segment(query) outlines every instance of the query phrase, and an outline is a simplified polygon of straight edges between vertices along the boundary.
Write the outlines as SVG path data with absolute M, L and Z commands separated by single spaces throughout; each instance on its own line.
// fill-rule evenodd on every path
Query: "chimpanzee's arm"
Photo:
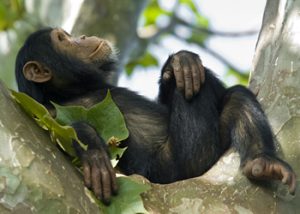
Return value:
M 83 168 L 84 182 L 87 187 L 92 190 L 97 197 L 102 201 L 107 204 L 109 204 L 111 195 L 117 193 L 117 189 L 116 178 L 114 170 L 111 164 L 108 151 L 108 147 L 104 141 L 97 133 L 93 127 L 88 124 L 84 122 L 77 122 L 71 125 L 75 130 L 80 141 L 89 146 L 86 152 L 81 148 L 77 142 L 73 142 L 74 147 L 82 163 Z

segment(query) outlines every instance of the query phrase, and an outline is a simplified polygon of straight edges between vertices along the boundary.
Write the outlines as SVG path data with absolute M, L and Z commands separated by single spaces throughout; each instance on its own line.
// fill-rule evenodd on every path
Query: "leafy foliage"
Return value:
M 147 67 L 154 66 L 158 66 L 158 60 L 149 52 L 148 51 L 145 55 L 137 59 L 133 60 L 126 65 L 126 72 L 129 76 L 130 75 L 133 73 L 135 67 L 138 66 Z
M 200 13 L 193 0 L 180 0 L 180 3 L 188 7 L 191 13 L 195 18 L 192 20 L 188 22 L 181 20 L 186 27 L 188 27 L 191 32 L 191 33 L 190 37 L 186 38 L 186 41 L 190 43 L 198 45 L 202 45 L 210 35 L 205 30 L 209 30 L 209 20 Z
M 180 0 L 180 3 L 188 6 L 192 11 L 192 12 L 197 13 L 198 13 L 198 11 L 193 0 Z
M 76 121 L 86 121 L 92 125 L 99 133 L 103 133 L 102 137 L 109 145 L 113 165 L 115 166 L 118 160 L 122 155 L 126 148 L 121 149 L 117 147 L 118 143 L 128 137 L 128 133 L 123 116 L 113 101 L 109 92 L 104 100 L 88 109 L 78 106 L 61 106 L 54 104 L 57 110 L 57 121 L 53 119 L 46 108 L 24 93 L 18 92 L 12 90 L 11 95 L 32 118 L 44 129 L 49 131 L 54 141 L 59 144 L 64 151 L 73 156 L 76 156 L 72 144 L 72 140 L 74 139 L 78 141 L 84 149 L 87 149 L 85 145 L 81 143 L 77 137 L 76 133 L 72 127 L 68 125 Z M 118 195 L 113 197 L 112 204 L 108 207 L 104 205 L 92 195 L 101 209 L 106 213 L 147 213 L 144 207 L 140 194 L 150 188 L 150 186 L 133 180 L 129 177 L 118 177 L 117 180 L 119 187 L 119 191 Z
M 111 155 L 112 163 L 114 167 L 118 160 L 122 155 L 127 148 L 119 148 L 118 145 L 119 142 L 126 139 L 128 137 L 129 133 L 126 127 L 124 119 L 122 114 L 112 99 L 110 92 L 108 91 L 106 98 L 101 102 L 95 105 L 88 109 L 81 106 L 61 106 L 57 104 L 53 103 L 56 109 L 56 120 L 60 123 L 64 125 L 70 125 L 75 122 L 80 121 L 85 121 L 92 125 L 105 141 L 109 144 L 109 148 Z
M 117 161 L 122 155 L 126 148 L 118 148 L 118 143 L 127 138 L 129 134 L 125 124 L 123 116 L 113 101 L 109 92 L 103 101 L 89 109 L 79 106 L 62 106 L 55 104 L 57 115 L 56 120 L 54 120 L 45 107 L 30 97 L 26 94 L 20 92 L 12 91 L 12 96 L 22 107 L 43 129 L 48 130 L 53 141 L 59 144 L 62 149 L 71 156 L 76 157 L 75 152 L 71 141 L 76 140 L 86 151 L 87 147 L 78 138 L 74 129 L 70 126 L 73 122 L 80 121 L 86 121 L 92 125 L 106 142 L 109 144 L 112 160 L 114 167 L 117 163 Z
M 239 83 L 239 84 L 246 85 L 244 86 L 248 85 L 249 77 L 249 72 L 242 72 L 244 73 L 234 70 L 236 69 L 230 68 L 229 68 L 226 74 L 226 76 L 231 76 L 237 78 L 237 79 Z
M 17 92 L 12 90 L 11 93 L 12 96 L 22 107 L 42 128 L 49 131 L 53 142 L 59 143 L 59 145 L 65 152 L 74 157 L 75 153 L 74 149 L 72 145 L 72 141 L 73 139 L 79 142 L 82 147 L 86 150 L 88 148 L 83 144 L 81 143 L 77 137 L 75 130 L 70 126 L 62 126 L 55 120 L 53 118 L 45 107 L 30 97 L 26 94 L 21 92 Z
M 143 13 L 143 17 L 145 21 L 144 24 L 144 26 L 156 25 L 157 20 L 159 16 L 164 15 L 170 16 L 171 14 L 171 12 L 165 10 L 160 7 L 157 0 L 151 0 L 147 7 L 144 11 Z
M 112 202 L 110 206 L 105 206 L 101 203 L 98 203 L 99 207 L 107 214 L 114 214 L 118 213 L 123 214 L 144 213 L 148 213 L 145 209 L 140 194 L 150 189 L 150 186 L 146 184 L 138 182 L 129 177 L 119 177 L 118 176 L 117 181 L 119 188 L 119 192 L 117 196 L 112 197 Z
M 194 29 L 193 28 L 191 36 L 188 39 L 187 37 L 187 42 L 193 44 L 200 44 L 198 45 L 204 44 L 204 43 L 208 37 L 209 35 L 205 33 L 199 33 L 199 31 Z
M 110 92 L 108 91 L 106 98 L 101 102 L 95 105 L 88 109 L 81 106 L 62 106 L 53 103 L 56 109 L 56 120 L 64 125 L 69 125 L 77 121 L 88 121 L 88 123 L 92 125 L 106 142 L 109 142 L 112 137 L 115 142 L 119 142 L 126 139 L 129 134 L 125 124 L 124 118 L 122 114 L 112 99 Z
M 193 0 L 180 0 L 175 3 L 173 9 L 164 9 L 158 0 L 151 0 L 147 7 L 145 9 L 142 15 L 142 24 L 141 28 L 148 29 L 152 29 L 153 36 L 150 32 L 151 36 L 147 37 L 147 42 L 157 43 L 163 38 L 162 36 L 176 33 L 178 38 L 192 44 L 202 45 L 205 41 L 210 35 L 204 29 L 208 29 L 209 25 L 208 19 L 199 13 L 199 10 Z M 141 66 L 143 67 L 158 66 L 158 61 L 152 53 L 148 52 L 141 57 L 137 59 L 131 60 L 126 66 L 126 71 L 128 75 L 131 75 L 136 67 Z M 182 18 L 178 12 L 178 9 L 183 6 L 186 7 L 190 13 L 194 18 L 190 20 L 186 21 Z M 185 26 L 190 32 L 190 36 L 184 37 L 179 33 L 176 32 L 176 28 L 179 26 Z M 161 20 L 158 18 L 163 16 L 168 18 L 167 25 L 162 27 L 158 21 Z
M 0 2 L 0 31 L 5 30 L 6 30 L 9 28 L 13 27 L 15 21 L 21 18 L 24 12 L 24 0 L 3 0 L 1 1 Z
M 209 28 L 209 20 L 205 17 L 198 13 L 194 14 L 196 15 L 196 25 L 198 25 L 207 29 Z

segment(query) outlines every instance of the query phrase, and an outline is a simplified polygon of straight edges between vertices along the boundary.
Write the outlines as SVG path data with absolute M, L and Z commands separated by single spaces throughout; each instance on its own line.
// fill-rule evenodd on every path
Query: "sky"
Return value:
M 194 0 L 199 8 L 200 12 L 210 20 L 210 28 L 214 30 L 231 32 L 229 31 L 240 32 L 251 30 L 255 30 L 259 31 L 261 24 L 266 0 Z M 241 70 L 250 70 L 255 49 L 258 34 L 240 38 L 224 38 L 217 36 L 209 38 L 206 42 L 209 47 L 223 56 Z M 150 50 L 159 60 L 161 69 L 163 64 L 167 59 L 169 55 L 183 49 L 195 52 L 200 55 L 204 65 L 214 71 L 220 79 L 222 79 L 229 86 L 238 83 L 234 77 L 225 75 L 226 67 L 220 62 L 202 50 L 197 46 L 192 46 L 176 39 L 170 36 L 162 40 L 160 46 L 151 45 Z M 119 86 L 127 87 L 135 91 L 152 99 L 156 98 L 158 91 L 158 83 L 160 72 L 159 68 L 151 68 L 145 69 L 140 67 L 129 77 L 124 73 L 120 76 Z M 70 32 L 81 5 L 84 0 L 76 0 L 76 3 L 70 0 L 65 3 L 64 7 L 66 10 L 64 21 L 63 28 Z M 163 7 L 171 9 L 176 0 L 160 0 Z M 7 42 L 1 41 L 5 38 L 0 36 L 0 41 L 1 45 L 0 50 L 3 52 L 8 51 Z M 27 0 L 26 3 L 29 9 L 33 7 L 33 1 Z M 49 4 L 51 0 L 44 0 L 42 4 Z M 188 17 L 188 15 L 183 9 L 182 13 L 184 17 Z
M 201 12 L 209 19 L 211 29 L 220 31 L 231 32 L 231 31 L 240 32 L 252 30 L 256 30 L 259 32 L 262 20 L 266 0 L 202 0 L 197 2 Z M 217 36 L 208 39 L 207 44 L 210 48 L 222 55 L 234 65 L 242 70 L 250 70 L 257 40 L 258 34 L 240 38 L 225 38 Z M 228 85 L 232 85 L 237 83 L 235 78 L 224 76 L 226 68 L 223 64 L 200 49 L 196 46 L 191 46 L 179 41 L 171 36 L 162 41 L 162 47 L 152 46 L 150 47 L 152 52 L 161 59 L 160 63 L 162 64 L 167 58 L 171 54 L 183 49 L 189 50 L 199 54 L 205 66 L 211 69 Z M 129 78 L 126 74 L 122 74 L 119 81 L 120 86 L 128 87 L 132 90 L 136 91 L 140 94 L 150 98 L 151 99 L 155 99 L 158 92 L 158 81 L 161 70 L 152 68 L 148 69 L 138 68 L 139 70 L 133 73 Z M 170 0 L 162 2 L 170 2 Z
M 210 20 L 210 28 L 214 30 L 228 32 L 240 32 L 252 30 L 256 30 L 257 34 L 240 38 L 213 36 L 206 41 L 209 47 L 223 56 L 234 65 L 241 70 L 251 70 L 252 59 L 254 55 L 256 42 L 261 25 L 266 0 L 195 0 L 200 12 Z M 221 62 L 202 50 L 197 46 L 192 46 L 176 39 L 171 36 L 162 40 L 160 46 L 151 45 L 150 50 L 159 60 L 160 65 L 159 68 L 146 68 L 138 67 L 134 73 L 129 78 L 124 72 L 120 77 L 118 85 L 129 88 L 134 91 L 151 99 L 155 99 L 158 93 L 158 82 L 160 74 L 160 69 L 169 55 L 183 49 L 195 52 L 200 55 L 204 65 L 214 71 L 220 79 L 224 81 L 229 86 L 239 83 L 233 76 L 226 76 L 225 73 L 227 69 Z M 63 26 L 67 31 L 71 31 L 72 26 L 81 4 L 84 0 L 79 0 L 74 4 L 67 4 L 70 14 L 65 14 L 67 18 Z M 176 0 L 160 0 L 162 6 L 169 10 Z M 187 15 L 183 9 L 183 17 Z

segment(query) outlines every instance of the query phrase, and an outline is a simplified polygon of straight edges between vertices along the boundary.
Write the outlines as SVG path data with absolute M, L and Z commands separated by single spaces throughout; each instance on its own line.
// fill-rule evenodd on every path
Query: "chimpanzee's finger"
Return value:
M 178 89 L 182 91 L 184 88 L 184 78 L 180 63 L 180 60 L 178 56 L 177 55 L 173 55 L 175 56 L 172 59 L 172 65 L 176 81 L 176 85 Z
M 107 168 L 110 175 L 111 180 L 111 184 L 112 192 L 115 196 L 118 192 L 118 186 L 116 180 L 116 174 L 113 167 L 112 166 L 110 161 L 107 157 L 107 159 L 105 159 L 105 164 Z
M 200 73 L 201 72 L 198 67 L 197 62 L 194 58 L 189 58 L 189 63 L 191 70 L 192 77 L 192 81 L 193 93 L 194 95 L 198 93 L 200 89 L 201 84 Z
M 200 72 L 200 77 L 202 85 L 205 81 L 205 69 L 200 58 L 198 57 L 196 60 L 198 68 Z
M 291 177 L 289 173 L 285 170 L 281 170 L 281 180 L 283 184 L 288 184 L 290 181 Z
M 282 179 L 281 180 L 283 184 L 287 184 L 289 187 L 289 191 L 291 194 L 295 194 L 297 183 L 296 177 L 295 173 L 291 170 L 286 168 L 281 168 Z
M 292 174 L 289 185 L 289 192 L 293 195 L 295 195 L 296 190 L 297 186 L 297 180 L 296 175 L 297 174 L 293 173 Z
M 103 167 L 101 167 L 101 163 L 93 162 L 92 165 L 92 170 L 91 175 L 92 179 L 92 189 L 94 193 L 98 199 L 103 200 L 102 189 L 103 188 L 102 185 L 101 170 L 103 170 Z
M 107 170 L 101 170 L 102 187 L 102 191 L 103 199 L 102 198 L 103 203 L 108 204 L 110 203 L 110 199 L 112 194 L 111 189 L 110 175 L 109 174 Z
M 112 194 L 111 185 L 111 179 L 110 174 L 105 164 L 106 163 L 102 163 L 103 167 L 101 171 L 102 190 L 103 201 L 105 204 L 109 204 L 110 203 L 110 199 Z
M 181 64 L 182 70 L 183 68 L 184 79 L 185 89 L 184 87 L 185 98 L 188 100 L 192 98 L 193 96 L 193 82 L 191 69 L 189 60 L 187 59 L 189 58 L 182 58 L 180 62 Z
M 83 159 L 82 162 L 83 169 L 84 183 L 86 187 L 90 189 L 92 184 L 91 179 L 91 171 L 90 166 L 88 162 L 88 161 Z

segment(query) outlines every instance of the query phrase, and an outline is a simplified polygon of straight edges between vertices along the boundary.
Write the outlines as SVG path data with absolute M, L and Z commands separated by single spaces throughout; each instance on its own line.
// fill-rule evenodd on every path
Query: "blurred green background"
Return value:
M 95 0 L 78 0 L 74 1 L 68 0 L 1 0 L 0 5 L 0 77 L 10 88 L 16 88 L 14 77 L 14 63 L 17 51 L 21 46 L 28 34 L 43 26 L 60 26 L 77 35 L 82 34 L 90 35 L 95 34 L 111 38 L 117 45 L 120 51 L 121 64 L 124 69 L 120 69 L 120 85 L 130 87 L 149 97 L 154 98 L 157 92 L 157 84 L 160 68 L 168 55 L 182 49 L 187 49 L 199 53 L 205 65 L 211 68 L 229 85 L 238 83 L 247 84 L 252 56 L 261 21 L 265 1 L 254 0 L 250 3 L 241 3 L 237 0 L 206 0 L 202 1 L 190 0 L 171 0 L 167 1 L 149 0 L 142 0 L 137 3 L 132 0 L 121 1 Z M 88 6 L 96 9 L 87 12 Z M 217 24 L 222 20 L 224 24 Z

